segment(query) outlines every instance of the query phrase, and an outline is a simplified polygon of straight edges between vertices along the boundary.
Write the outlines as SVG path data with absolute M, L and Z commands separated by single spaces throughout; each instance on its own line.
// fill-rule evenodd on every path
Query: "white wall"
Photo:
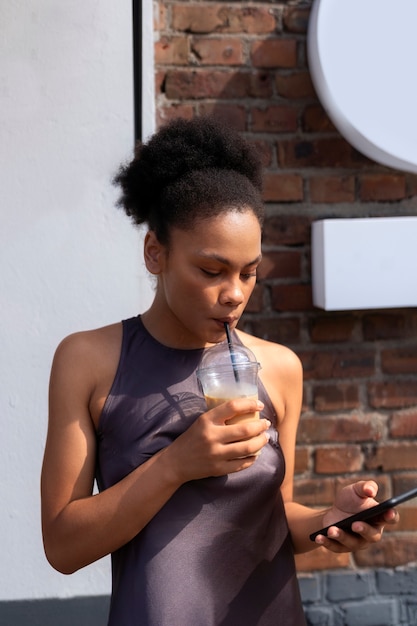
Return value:
M 109 183 L 120 162 L 131 157 L 133 142 L 133 113 L 131 3 L 108 0 L 58 2 L 54 0 L 2 0 L 0 7 L 0 214 L 0 500 L 0 600 L 101 594 L 110 591 L 108 558 L 68 578 L 51 569 L 43 554 L 40 525 L 39 479 L 47 422 L 47 388 L 51 360 L 57 343 L 68 333 L 109 323 L 145 310 L 151 296 L 151 287 L 143 269 L 140 234 L 114 205 L 118 192 Z

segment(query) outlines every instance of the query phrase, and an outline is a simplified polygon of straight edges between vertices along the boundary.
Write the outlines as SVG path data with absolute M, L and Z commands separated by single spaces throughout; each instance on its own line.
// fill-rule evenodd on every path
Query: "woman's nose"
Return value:
M 227 284 L 221 292 L 219 300 L 221 304 L 226 305 L 231 305 L 236 306 L 240 304 L 244 301 L 244 296 L 240 284 L 236 281 L 235 283 L 234 281 Z

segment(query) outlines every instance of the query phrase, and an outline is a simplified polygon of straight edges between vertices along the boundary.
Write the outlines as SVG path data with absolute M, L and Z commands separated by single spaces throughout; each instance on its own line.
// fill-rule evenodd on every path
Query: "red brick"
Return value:
M 333 478 L 329 478 L 307 479 L 297 478 L 294 484 L 294 500 L 308 506 L 324 506 L 332 504 L 335 496 L 336 485 Z
M 308 141 L 299 139 L 281 140 L 277 142 L 279 164 L 283 167 L 356 167 L 367 163 L 367 159 L 362 155 L 359 155 L 345 139 L 338 138 L 325 138 Z
M 222 71 L 198 70 L 171 70 L 166 73 L 165 89 L 166 97 L 170 99 L 174 99 L 235 98 L 246 98 L 252 90 L 252 86 L 253 78 L 247 73 L 236 71 L 232 72 Z
M 219 3 L 207 6 L 201 4 L 195 5 L 177 3 L 172 8 L 172 23 L 174 29 L 194 33 L 237 33 L 260 34 L 275 32 L 276 28 L 276 21 L 274 15 L 268 8 L 254 7 L 235 8 Z
M 153 12 L 154 18 L 153 24 L 155 32 L 159 32 L 164 31 L 167 27 L 167 7 L 162 5 L 163 4 L 159 3 L 158 4 L 157 10 Z
M 266 132 L 270 133 L 283 132 L 294 132 L 297 128 L 297 113 L 296 109 L 286 106 L 271 106 L 265 109 L 252 108 L 252 130 L 255 132 Z
M 312 415 L 303 415 L 301 418 L 297 436 L 297 441 L 301 444 L 308 444 L 330 442 L 356 442 L 377 441 L 381 438 L 385 430 L 385 421 L 383 417 L 377 414 L 369 414 L 354 413 L 347 415 L 322 416 Z
M 297 99 L 315 96 L 315 90 L 309 73 L 305 71 L 300 71 L 290 74 L 277 74 L 275 81 L 278 95 L 284 98 L 291 99 Z
M 262 195 L 264 202 L 295 202 L 302 201 L 304 197 L 303 180 L 300 175 L 284 174 L 278 174 L 269 172 L 265 172 L 263 176 L 263 193 Z
M 303 284 L 293 284 L 291 285 L 280 285 L 272 287 L 272 306 L 274 310 L 283 311 L 292 311 L 311 310 L 313 309 L 311 285 Z
M 350 560 L 350 553 L 342 553 L 338 554 L 321 547 L 309 552 L 295 555 L 296 566 L 297 572 L 309 572 L 319 570 L 339 569 L 348 567 Z
M 300 320 L 296 318 L 277 318 L 269 317 L 253 320 L 252 324 L 253 333 L 257 336 L 273 342 L 284 344 L 297 343 L 300 339 Z
M 362 378 L 371 376 L 375 371 L 375 352 L 364 349 L 335 349 L 329 352 L 327 351 L 305 351 L 300 353 L 304 368 L 304 374 L 306 379 L 321 379 L 361 377 Z
M 190 119 L 194 117 L 194 111 L 192 105 L 174 104 L 168 107 L 160 107 L 157 111 L 156 119 L 158 128 L 163 125 L 169 122 L 171 119 L 179 117 L 186 119 Z
M 303 448 L 297 447 L 295 451 L 295 474 L 301 474 L 307 471 L 309 467 L 309 461 L 310 457 L 309 452 L 307 448 Z
M 315 454 L 315 471 L 319 474 L 333 474 L 351 472 L 356 472 L 362 470 L 363 455 L 359 446 L 353 445 L 340 446 L 321 448 L 317 448 Z
M 244 106 L 240 106 L 237 104 L 232 104 L 213 102 L 215 103 L 203 103 L 199 104 L 199 115 L 212 115 L 217 119 L 242 133 L 247 130 L 247 126 L 246 111 Z
M 262 285 L 256 284 L 245 310 L 249 313 L 258 313 L 262 311 L 263 307 L 264 289 Z
M 314 177 L 309 180 L 310 196 L 311 201 L 315 203 L 338 203 L 343 202 L 350 203 L 355 201 L 355 180 L 353 176 L 322 176 L 318 177 Z
M 224 12 L 221 15 L 221 4 L 214 4 L 210 6 L 205 6 L 200 4 L 194 5 L 179 3 L 172 6 L 172 25 L 174 29 L 194 33 L 206 33 L 217 32 L 228 23 L 227 16 Z
M 415 174 L 406 174 L 406 197 L 410 197 L 417 196 L 417 175 Z
M 408 491 L 415 487 L 417 483 L 417 466 L 415 469 L 416 471 L 407 472 L 403 472 L 396 476 L 393 476 L 392 483 L 392 490 L 389 495 L 396 495 L 403 492 Z M 410 507 L 417 508 L 417 500 L 413 499 L 413 500 L 403 504 L 402 507 Z
M 188 40 L 182 37 L 163 37 L 155 43 L 155 64 L 167 64 L 186 65 L 189 61 L 188 57 L 189 55 L 189 51 Z
M 266 141 L 260 140 L 254 140 L 252 143 L 254 144 L 261 158 L 263 167 L 266 168 L 270 167 L 272 163 L 273 149 L 270 143 Z
M 212 38 L 196 37 L 191 40 L 191 51 L 195 56 L 200 65 L 226 65 L 230 66 L 243 64 L 243 43 L 241 39 L 223 38 Z
M 357 442 L 376 441 L 380 439 L 385 431 L 385 421 L 383 417 L 373 413 L 369 414 L 353 413 L 349 415 L 331 415 L 309 416 L 303 415 L 300 422 L 297 439 L 299 444 L 305 444 L 331 442 Z
M 409 531 L 415 531 L 417 527 L 417 506 L 409 506 L 405 502 L 401 507 L 397 509 L 399 514 L 399 521 L 397 525 L 392 530 L 392 532 Z M 392 529 L 387 525 L 385 530 L 389 532 Z
M 365 202 L 374 201 L 390 201 L 402 199 L 406 197 L 405 180 L 405 175 L 383 174 L 369 174 L 360 176 L 359 195 L 361 200 Z
M 388 374 L 417 374 L 417 346 L 411 346 L 406 348 L 388 349 L 381 351 L 381 363 L 382 371 Z
M 363 331 L 364 339 L 368 341 L 375 341 L 387 339 L 405 339 L 409 337 L 415 337 L 417 326 L 416 324 L 409 324 L 406 314 L 388 313 L 379 313 L 373 314 L 365 315 L 363 319 Z
M 299 278 L 301 273 L 301 255 L 299 251 L 281 251 L 277 252 L 265 252 L 258 270 L 258 280 L 262 280 L 274 278 Z
M 310 320 L 309 330 L 311 340 L 317 343 L 344 342 L 352 340 L 354 331 L 356 327 L 356 318 L 352 316 L 341 316 L 329 315 L 316 317 Z
M 247 97 L 256 98 L 260 98 L 269 99 L 273 96 L 272 78 L 271 74 L 267 72 L 254 72 L 256 71 L 250 73 L 249 92 Z
M 228 17 L 228 21 L 229 25 L 228 32 L 244 33 L 251 34 L 259 34 L 274 33 L 277 28 L 277 23 L 274 14 L 269 8 L 265 7 L 244 6 L 234 11 L 229 8 L 223 7 L 223 11 Z
M 321 105 L 317 104 L 310 105 L 305 108 L 302 117 L 302 127 L 305 132 L 327 132 L 336 130 L 332 122 Z
M 385 567 L 391 568 L 396 567 L 417 561 L 417 533 L 403 533 L 399 534 L 391 533 L 387 536 L 384 536 L 383 540 L 375 544 L 370 544 L 367 549 L 356 552 L 353 556 L 357 566 L 362 567 L 382 568 Z
M 283 214 L 266 218 L 264 225 L 264 244 L 269 245 L 295 245 L 306 244 L 310 242 L 312 218 L 300 215 L 281 215 Z
M 155 73 L 155 94 L 160 95 L 165 89 L 166 71 L 157 70 Z
M 253 67 L 258 68 L 276 68 L 280 67 L 287 68 L 295 67 L 297 63 L 297 44 L 296 40 L 288 39 L 268 39 L 270 40 L 255 41 L 251 47 L 251 59 Z
M 417 437 L 417 407 L 396 412 L 391 417 L 389 423 L 389 432 L 391 438 L 410 438 Z M 417 461 L 416 463 L 416 469 L 417 467 Z
M 308 8 L 284 7 L 283 19 L 284 25 L 286 30 L 295 33 L 307 33 L 308 24 L 310 13 L 310 9 Z
M 368 385 L 368 401 L 370 405 L 375 408 L 387 409 L 409 407 L 417 404 L 417 385 L 415 380 L 411 381 L 384 381 L 370 382 Z
M 399 443 L 392 443 L 380 444 L 373 449 L 367 451 L 365 464 L 368 469 L 386 472 L 401 470 L 411 470 L 416 469 L 417 461 L 417 442 L 408 443 Z
M 356 409 L 360 407 L 359 389 L 356 385 L 347 383 L 340 383 L 332 385 L 318 385 L 313 388 L 313 406 L 316 411 L 344 411 L 352 409 Z

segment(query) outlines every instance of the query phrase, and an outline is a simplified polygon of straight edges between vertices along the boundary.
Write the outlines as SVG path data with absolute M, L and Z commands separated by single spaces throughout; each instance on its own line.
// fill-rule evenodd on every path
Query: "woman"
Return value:
M 372 481 L 360 481 L 340 491 L 332 508 L 318 511 L 293 502 L 293 481 L 295 442 L 302 397 L 302 372 L 299 360 L 288 348 L 235 330 L 256 282 L 256 271 L 261 259 L 261 229 L 263 217 L 260 162 L 253 148 L 237 134 L 204 117 L 189 121 L 177 120 L 160 130 L 146 145 L 139 145 L 133 162 L 121 168 L 115 182 L 123 189 L 120 204 L 135 223 L 149 226 L 143 246 L 146 267 L 156 278 L 155 297 L 148 311 L 121 323 L 67 337 L 58 347 L 51 372 L 49 425 L 42 476 L 42 510 L 45 551 L 52 566 L 67 574 L 112 553 L 113 586 L 109 625 L 155 626 L 298 626 L 305 624 L 295 573 L 293 552 L 304 552 L 321 545 L 335 552 L 354 551 L 380 539 L 384 524 L 396 522 L 397 514 L 391 509 L 376 527 L 357 521 L 354 535 L 332 527 L 327 538 L 321 535 L 312 544 L 309 533 L 374 504 L 378 486 Z M 234 341 L 250 348 L 261 364 L 259 400 L 240 398 L 207 410 L 195 373 L 204 352 L 225 339 L 225 323 L 229 324 Z M 230 418 L 261 410 L 261 418 L 231 425 Z M 91 495 L 95 476 L 101 493 Z

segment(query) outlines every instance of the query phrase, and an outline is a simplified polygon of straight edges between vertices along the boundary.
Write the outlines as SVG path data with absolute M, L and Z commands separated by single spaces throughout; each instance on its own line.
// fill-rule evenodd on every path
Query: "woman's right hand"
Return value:
M 249 467 L 255 462 L 258 455 L 269 439 L 266 433 L 271 424 L 269 420 L 257 418 L 228 425 L 227 421 L 236 417 L 262 410 L 264 406 L 262 402 L 247 398 L 238 398 L 226 402 L 200 415 L 193 424 L 170 445 L 165 450 L 165 455 L 168 455 L 174 473 L 179 483 L 212 476 L 220 476 L 240 471 Z

